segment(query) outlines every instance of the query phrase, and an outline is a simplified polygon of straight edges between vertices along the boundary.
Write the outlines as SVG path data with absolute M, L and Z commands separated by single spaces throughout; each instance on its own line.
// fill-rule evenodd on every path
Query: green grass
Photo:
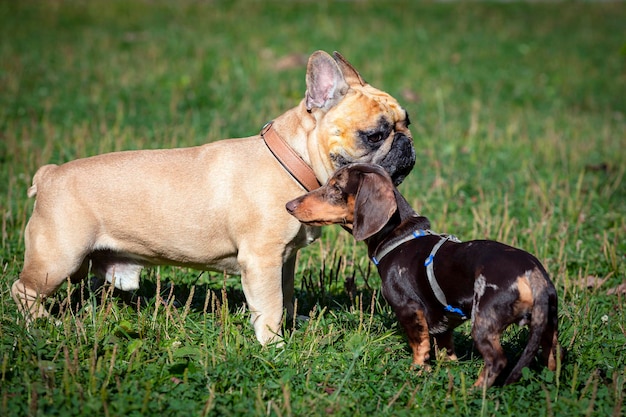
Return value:
M 626 267 L 626 43 L 624 3 L 532 3 L 302 2 L 196 2 L 132 1 L 88 2 L 76 1 L 0 1 L 0 415 L 279 415 L 515 415 L 623 415 L 626 372 L 625 294 L 606 293 L 625 281 Z M 297 104 L 304 92 L 304 65 L 275 68 L 280 57 L 308 55 L 317 49 L 341 51 L 372 84 L 396 96 L 410 113 L 419 162 L 400 189 L 416 208 L 431 219 L 435 230 L 457 234 L 463 240 L 490 236 L 536 253 L 551 273 L 560 297 L 561 342 L 568 352 L 556 373 L 533 367 L 518 384 L 483 392 L 470 389 L 482 366 L 465 324 L 455 333 L 462 360 L 455 363 L 435 361 L 430 372 L 420 373 L 410 368 L 410 351 L 391 311 L 379 293 L 380 280 L 361 246 L 339 228 L 327 227 L 321 240 L 300 252 L 297 271 L 298 308 L 310 321 L 284 323 L 286 346 L 260 348 L 248 322 L 238 278 L 163 267 L 145 272 L 140 304 L 111 293 L 106 287 L 94 292 L 76 286 L 62 289 L 54 299 L 60 324 L 40 320 L 29 332 L 20 324 L 9 290 L 23 263 L 23 228 L 33 205 L 25 193 L 36 167 L 109 151 L 195 145 L 217 139 L 255 134 L 266 121 Z M 505 334 L 505 347 L 512 356 L 521 350 L 527 331 L 515 328 Z M 596 288 L 580 286 L 587 277 L 607 280 Z M 353 278 L 356 290 L 348 292 L 344 285 Z M 67 308 L 82 297 L 82 309 Z

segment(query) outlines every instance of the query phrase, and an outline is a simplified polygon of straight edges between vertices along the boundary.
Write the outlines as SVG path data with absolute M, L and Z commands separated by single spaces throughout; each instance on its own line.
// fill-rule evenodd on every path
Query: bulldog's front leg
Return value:
M 240 260 L 242 286 L 251 316 L 250 320 L 254 328 L 256 336 L 260 343 L 264 345 L 278 341 L 282 335 L 281 326 L 283 313 L 282 264 L 282 256 L 274 256 L 272 261 L 266 253 L 265 256 L 248 256 Z

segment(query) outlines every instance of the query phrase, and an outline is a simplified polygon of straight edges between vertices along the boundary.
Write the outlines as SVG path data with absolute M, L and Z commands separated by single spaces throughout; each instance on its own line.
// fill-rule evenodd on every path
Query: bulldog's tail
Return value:
M 30 198 L 36 196 L 38 190 L 38 186 L 49 173 L 59 167 L 54 164 L 49 164 L 43 166 L 38 169 L 33 178 L 31 187 L 28 188 L 27 192 L 27 196 Z
M 536 266 L 528 275 L 533 298 L 533 305 L 530 322 L 528 342 L 519 360 L 505 381 L 505 385 L 516 382 L 520 379 L 523 368 L 529 366 L 541 346 L 544 365 L 554 371 L 556 367 L 556 359 L 558 347 L 558 311 L 556 290 L 549 280 L 548 276 L 544 269 Z

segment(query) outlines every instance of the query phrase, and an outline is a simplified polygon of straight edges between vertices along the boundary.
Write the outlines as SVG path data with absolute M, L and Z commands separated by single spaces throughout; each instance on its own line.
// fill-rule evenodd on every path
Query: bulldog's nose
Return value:
M 299 204 L 298 198 L 294 200 L 290 201 L 285 206 L 287 211 L 291 214 L 295 211 Z
M 394 138 L 394 142 L 389 152 L 379 164 L 389 173 L 393 180 L 394 185 L 399 185 L 410 172 L 415 164 L 416 159 L 416 155 L 412 139 L 404 134 L 397 132 Z

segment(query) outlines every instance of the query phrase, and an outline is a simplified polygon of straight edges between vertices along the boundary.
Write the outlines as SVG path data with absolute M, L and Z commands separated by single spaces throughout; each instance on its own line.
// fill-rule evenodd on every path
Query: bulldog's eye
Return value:
M 367 144 L 372 145 L 376 147 L 380 146 L 380 143 L 389 137 L 393 131 L 394 126 L 382 117 L 377 126 L 367 130 L 362 130 L 358 132 L 358 134 L 362 141 L 366 142 Z
M 371 134 L 370 134 L 367 136 L 367 140 L 372 143 L 375 143 L 385 139 L 387 136 L 382 132 L 376 132 Z

